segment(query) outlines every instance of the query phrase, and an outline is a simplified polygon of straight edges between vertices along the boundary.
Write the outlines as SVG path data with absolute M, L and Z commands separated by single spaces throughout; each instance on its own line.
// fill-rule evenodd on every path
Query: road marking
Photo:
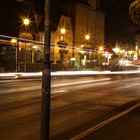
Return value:
M 61 95 L 64 95 L 66 91 L 67 90 L 61 90 L 59 91 L 53 92 L 52 94 L 52 98 L 57 97 Z
M 138 103 L 136 104 L 124 111 L 110 118 L 103 122 L 98 124 L 93 127 L 92 127 L 87 130 L 72 138 L 69 140 L 79 140 L 85 137 L 99 129 L 112 122 L 123 116 L 127 114 L 135 109 L 140 106 L 140 103 Z
M 41 84 L 40 86 L 28 87 L 23 87 L 25 88 L 21 87 L 23 88 L 10 89 L 0 90 L 0 95 L 6 94 L 19 92 L 28 91 L 37 90 L 41 89 Z
M 11 89 L 6 89 L 0 90 L 0 95 L 12 93 L 19 92 L 30 91 L 35 90 L 39 90 L 40 89 L 41 91 L 41 85 L 37 86 L 30 87 L 32 86 L 28 87 L 24 87 L 13 89 L 15 88 Z M 53 88 L 65 86 L 78 85 L 79 84 L 90 83 L 94 82 L 96 85 L 96 82 L 101 82 L 108 81 L 111 79 L 109 78 L 103 78 L 105 79 L 95 80 L 91 80 L 75 82 L 69 83 L 71 82 L 66 83 L 54 84 L 52 84 L 51 88 Z
M 108 81 L 112 79 L 110 78 L 103 78 L 105 79 L 92 80 L 87 80 L 83 81 L 73 82 L 69 83 L 71 82 L 67 83 L 61 83 L 52 85 L 51 87 L 54 88 L 62 86 L 66 86 L 78 84 L 90 83 L 95 82 L 99 82 Z
M 34 81 L 41 81 L 41 79 L 13 79 L 11 80 L 1 80 L 0 83 L 8 83 L 17 82 L 21 82 Z

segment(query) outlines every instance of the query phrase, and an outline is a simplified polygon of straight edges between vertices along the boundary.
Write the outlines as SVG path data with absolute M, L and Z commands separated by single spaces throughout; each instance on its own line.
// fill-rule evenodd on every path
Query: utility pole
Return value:
M 51 77 L 50 73 L 51 73 L 50 54 L 50 25 L 51 13 L 50 15 L 51 7 L 51 0 L 45 0 L 45 34 L 44 51 L 44 61 L 43 68 L 42 85 L 42 106 L 41 110 L 42 111 L 41 128 L 41 140 L 49 140 L 50 138 L 50 91 Z

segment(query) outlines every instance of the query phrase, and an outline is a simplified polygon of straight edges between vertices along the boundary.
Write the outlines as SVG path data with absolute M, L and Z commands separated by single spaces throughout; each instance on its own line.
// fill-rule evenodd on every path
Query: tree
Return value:
M 129 9 L 129 13 L 131 18 L 133 22 L 139 25 L 140 25 L 140 0 L 136 0 L 130 4 Z

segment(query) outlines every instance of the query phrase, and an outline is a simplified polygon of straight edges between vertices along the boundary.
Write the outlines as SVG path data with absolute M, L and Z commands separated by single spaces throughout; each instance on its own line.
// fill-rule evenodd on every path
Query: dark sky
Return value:
M 23 3 L 16 2 L 16 0 L 4 0 L 0 5 L 0 18 L 1 16 L 0 25 L 0 34 L 11 35 L 17 35 L 18 32 L 21 24 L 20 14 L 23 9 Z M 44 14 L 44 0 L 30 0 L 30 1 L 32 4 L 35 10 L 41 14 Z
M 126 40 L 130 40 L 131 37 L 135 29 L 136 25 L 134 25 L 130 19 L 128 12 L 128 8 L 131 2 L 135 0 L 101 0 L 101 10 L 105 13 L 106 19 L 106 40 L 108 41 L 113 40 L 113 39 L 117 41 L 122 39 L 122 35 L 123 37 L 124 35 Z M 16 0 L 4 0 L 0 5 L 0 15 L 1 19 L 0 26 L 0 34 L 11 35 L 13 36 L 17 34 L 19 30 L 21 22 L 20 24 L 20 21 L 19 14 L 23 8 L 23 3 L 18 3 L 14 1 Z M 39 12 L 40 14 L 44 14 L 44 1 L 46 0 L 30 0 L 35 10 Z M 62 2 L 62 0 L 59 1 Z
M 102 1 L 101 8 L 104 12 L 106 16 L 106 40 L 111 42 L 112 41 L 116 42 L 115 41 L 115 40 L 119 42 L 128 42 L 134 39 L 134 34 L 138 28 L 138 26 L 134 24 L 130 18 L 129 13 L 129 7 L 130 3 L 134 1 L 135 0 L 100 0 Z

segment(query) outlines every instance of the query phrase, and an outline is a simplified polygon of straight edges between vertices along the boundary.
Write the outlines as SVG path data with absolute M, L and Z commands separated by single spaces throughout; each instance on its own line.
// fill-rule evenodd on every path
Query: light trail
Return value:
M 107 71 L 101 71 L 103 72 L 99 71 L 63 71 L 51 72 L 51 76 L 53 77 L 54 75 L 54 77 L 61 76 L 83 76 L 98 75 L 117 75 L 122 74 L 120 75 L 127 74 L 140 74 L 140 70 L 134 70 L 136 71 L 132 70 L 134 71 L 119 71 L 115 72 Z M 42 72 L 35 72 L 31 73 L 0 73 L 0 78 L 5 77 L 9 77 L 18 78 L 22 77 L 20 78 L 24 77 L 22 78 L 27 77 L 40 77 L 42 76 Z
M 81 76 L 96 75 L 110 75 L 125 74 L 140 74 L 140 70 L 136 70 L 138 71 L 119 71 L 115 72 L 107 71 L 99 72 L 101 71 L 65 71 L 51 72 L 51 76 Z
M 99 84 L 105 85 L 103 84 L 108 84 L 108 81 L 112 79 L 108 78 L 102 78 L 104 79 L 96 80 L 97 79 L 93 80 L 88 80 L 82 81 L 72 82 L 72 84 L 70 80 L 70 82 L 62 83 L 59 82 L 59 84 L 55 83 L 53 83 L 51 84 L 51 88 L 58 88 L 68 86 L 73 89 L 78 90 L 76 89 L 81 88 L 79 89 L 84 88 L 88 86 L 88 87 L 100 85 Z M 10 94 L 20 92 L 24 92 L 38 90 L 42 91 L 41 90 L 41 85 L 32 85 L 34 86 L 24 87 L 16 87 L 15 89 L 15 87 L 8 89 L 9 88 L 5 89 L 1 89 L 0 91 L 0 95 Z M 50 93 L 54 94 L 59 92 L 59 90 L 56 90 L 54 93 L 53 91 Z M 83 84 L 82 87 L 81 86 L 81 84 Z M 73 86 L 73 87 L 70 86 L 74 85 Z M 67 91 L 66 89 L 65 92 Z M 75 85 L 75 89 L 74 87 Z M 9 81 L 10 83 L 10 80 Z M 87 84 L 89 85 L 86 85 Z M 62 93 L 62 90 L 61 91 Z
M 104 79 L 96 80 L 97 79 L 93 80 L 89 80 L 79 81 L 67 83 L 66 83 L 52 84 L 51 87 L 54 88 L 64 86 L 68 86 L 78 84 L 85 84 L 95 82 L 93 83 L 98 82 L 102 82 L 111 80 L 111 78 L 102 78 Z

